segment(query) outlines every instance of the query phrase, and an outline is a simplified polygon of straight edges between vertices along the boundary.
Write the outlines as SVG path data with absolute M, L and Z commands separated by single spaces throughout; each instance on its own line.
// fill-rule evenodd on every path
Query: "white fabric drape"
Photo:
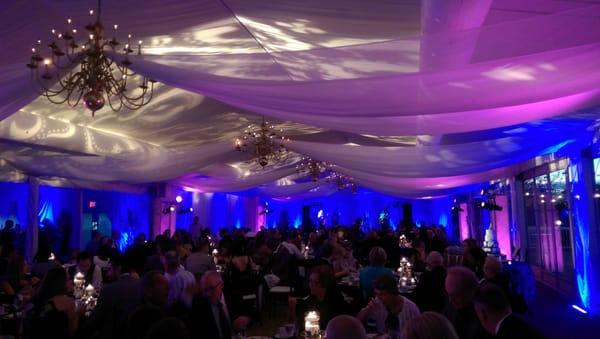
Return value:
M 14 167 L 30 175 L 112 185 L 146 183 L 178 179 L 179 184 L 202 191 L 239 191 L 259 186 L 257 193 L 279 197 L 324 193 L 329 186 L 288 177 L 295 172 L 292 165 L 240 174 L 219 173 L 206 177 L 206 166 L 247 160 L 248 156 L 234 152 L 232 141 L 254 115 L 267 115 L 285 124 L 296 123 L 288 146 L 292 151 L 337 165 L 335 169 L 364 185 L 390 194 L 435 194 L 513 172 L 513 165 L 541 154 L 550 154 L 564 145 L 588 141 L 591 132 L 586 129 L 596 117 L 548 119 L 581 109 L 588 109 L 600 103 L 600 21 L 600 3 L 502 0 L 490 1 L 378 1 L 377 5 L 358 0 L 308 1 L 283 0 L 269 2 L 253 0 L 197 1 L 155 0 L 103 1 L 102 17 L 108 27 L 115 23 L 128 30 L 118 33 L 121 39 L 129 32 L 144 41 L 144 55 L 133 58 L 132 69 L 162 83 L 156 102 L 134 114 L 115 117 L 107 108 L 97 112 L 97 120 L 78 118 L 81 108 L 56 112 L 37 102 L 22 108 L 36 98 L 25 63 L 36 39 L 49 42 L 51 28 L 63 29 L 68 16 L 78 25 L 88 22 L 87 9 L 95 7 L 95 1 L 7 0 L 0 3 L 3 49 L 0 59 L 0 120 L 0 139 L 5 147 L 0 155 Z M 409 146 L 385 136 L 416 136 L 426 134 L 442 141 Z M 291 181 L 285 185 L 271 184 L 283 177 Z M 339 135 L 350 141 L 340 144 Z

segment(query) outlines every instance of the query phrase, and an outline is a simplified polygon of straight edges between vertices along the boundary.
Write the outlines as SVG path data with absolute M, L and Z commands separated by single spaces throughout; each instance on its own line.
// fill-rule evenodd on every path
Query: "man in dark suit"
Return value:
M 478 320 L 474 306 L 473 298 L 477 285 L 477 278 L 471 270 L 465 267 L 455 266 L 450 268 L 447 272 L 445 283 L 445 289 L 449 300 L 449 304 L 444 313 L 453 325 L 458 335 L 462 339 L 483 339 L 492 337 L 486 331 Z
M 200 281 L 200 288 L 202 293 L 193 299 L 191 313 L 189 319 L 189 327 L 193 338 L 204 338 L 227 339 L 231 338 L 236 332 L 246 328 L 250 321 L 249 317 L 242 315 L 240 302 L 226 297 L 223 292 L 224 283 L 219 273 L 215 271 L 208 271 L 202 277 Z
M 520 318 L 512 313 L 510 304 L 501 287 L 489 282 L 479 286 L 475 294 L 474 299 L 475 309 L 479 320 L 487 332 L 495 336 L 495 338 L 520 338 L 535 339 L 544 338 L 543 334 Z
M 105 285 L 100 294 L 97 305 L 89 320 L 86 323 L 85 332 L 91 334 L 99 330 L 99 338 L 113 338 L 117 329 L 125 319 L 126 312 L 141 301 L 141 286 L 139 277 L 134 268 L 134 264 L 132 257 L 126 253 L 124 256 L 113 259 L 113 269 L 118 277 L 118 280 L 110 284 Z
M 417 285 L 414 292 L 414 301 L 419 307 L 421 312 L 429 311 L 442 312 L 446 306 L 447 300 L 445 289 L 446 270 L 443 266 L 443 257 L 439 252 L 433 251 L 426 257 L 427 266 L 427 270 L 421 274 Z

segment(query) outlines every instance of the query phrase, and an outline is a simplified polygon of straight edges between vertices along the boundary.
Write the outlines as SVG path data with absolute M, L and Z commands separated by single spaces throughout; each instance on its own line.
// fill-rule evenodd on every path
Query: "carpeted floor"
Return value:
M 574 310 L 571 306 L 575 301 L 567 299 L 552 289 L 542 284 L 537 284 L 537 299 L 530 305 L 531 311 L 531 315 L 524 318 L 544 332 L 548 339 L 570 338 L 572 339 L 587 338 L 600 338 L 600 319 L 588 317 Z

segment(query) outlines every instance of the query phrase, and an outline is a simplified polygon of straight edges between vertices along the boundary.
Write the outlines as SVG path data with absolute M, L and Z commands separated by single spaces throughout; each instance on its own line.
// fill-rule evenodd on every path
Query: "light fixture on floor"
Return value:
M 117 33 L 118 25 L 114 24 L 112 39 L 104 36 L 104 27 L 101 21 L 101 0 L 98 0 L 95 22 L 84 26 L 88 34 L 78 42 L 78 32 L 71 19 L 67 19 L 68 28 L 62 33 L 55 29 L 51 29 L 52 39 L 48 45 L 50 52 L 49 56 L 42 56 L 42 40 L 38 40 L 36 46 L 31 49 L 32 53 L 30 61 L 27 65 L 32 71 L 32 80 L 36 89 L 51 102 L 57 104 L 67 104 L 75 108 L 81 101 L 92 112 L 92 116 L 107 103 L 113 111 L 119 111 L 124 107 L 131 110 L 137 109 L 147 104 L 152 98 L 155 80 L 139 76 L 128 68 L 132 63 L 128 56 L 135 52 L 131 43 L 131 34 L 128 35 L 127 43 L 121 48 L 121 44 L 117 39 Z M 141 54 L 142 41 L 138 40 L 137 55 Z M 140 78 L 138 86 L 132 86 L 134 76 Z M 94 11 L 90 9 L 90 16 L 94 17 Z
M 583 314 L 588 314 L 588 312 L 583 308 L 577 305 L 573 304 L 574 305 L 571 305 L 573 309 L 574 309 Z

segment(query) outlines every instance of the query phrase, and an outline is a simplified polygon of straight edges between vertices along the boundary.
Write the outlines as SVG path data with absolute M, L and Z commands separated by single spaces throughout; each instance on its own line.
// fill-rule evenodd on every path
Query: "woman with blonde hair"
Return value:
M 404 338 L 409 339 L 459 339 L 452 325 L 447 318 L 440 314 L 435 312 L 425 312 L 413 318 L 408 322 L 407 322 L 404 328 Z

